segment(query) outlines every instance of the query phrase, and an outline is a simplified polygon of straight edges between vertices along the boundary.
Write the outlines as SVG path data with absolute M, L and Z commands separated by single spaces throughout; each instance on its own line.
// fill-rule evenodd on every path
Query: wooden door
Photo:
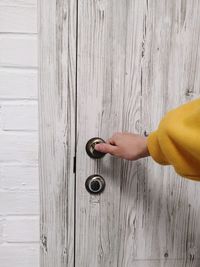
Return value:
M 40 114 L 40 166 L 41 210 L 41 266 L 112 267 L 187 267 L 200 265 L 200 231 L 199 226 L 200 216 L 199 183 L 184 179 L 175 174 L 173 168 L 159 166 L 150 158 L 132 162 L 118 159 L 107 155 L 101 159 L 92 159 L 86 154 L 85 145 L 90 138 L 98 136 L 107 140 L 114 132 L 125 131 L 147 134 L 156 129 L 160 120 L 168 110 L 198 96 L 200 92 L 200 76 L 198 72 L 200 61 L 199 41 L 200 31 L 200 22 L 199 17 L 200 5 L 198 0 L 165 0 L 159 1 L 137 0 L 79 0 L 75 1 L 69 0 L 52 1 L 42 0 L 41 11 Z M 91 174 L 99 174 L 105 179 L 106 185 L 104 192 L 97 195 L 89 194 L 85 187 L 85 181 Z

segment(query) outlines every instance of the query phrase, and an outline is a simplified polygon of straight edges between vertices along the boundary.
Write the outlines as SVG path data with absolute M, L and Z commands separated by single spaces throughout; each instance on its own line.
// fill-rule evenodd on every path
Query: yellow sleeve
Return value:
M 166 115 L 161 121 L 157 130 L 153 132 L 148 136 L 147 140 L 147 144 L 149 152 L 153 159 L 160 164 L 165 165 L 173 165 L 176 172 L 182 176 L 195 180 L 200 180 L 200 99 L 190 101 L 190 102 L 170 111 Z

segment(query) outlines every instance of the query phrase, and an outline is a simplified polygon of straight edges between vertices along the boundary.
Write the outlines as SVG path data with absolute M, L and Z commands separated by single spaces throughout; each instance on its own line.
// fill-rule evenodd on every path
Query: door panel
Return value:
M 77 137 L 76 210 L 76 266 L 132 266 L 134 259 L 146 255 L 144 248 L 146 238 L 143 230 L 144 194 L 145 180 L 142 161 L 134 162 L 123 161 L 107 155 L 101 160 L 93 160 L 86 154 L 84 146 L 89 139 L 96 136 L 106 139 L 115 131 L 123 131 L 142 132 L 141 123 L 141 72 L 142 46 L 144 30 L 144 15 L 146 8 L 146 1 L 79 1 L 78 14 L 78 42 L 77 105 L 78 110 L 77 117 Z M 106 181 L 105 191 L 100 195 L 94 196 L 89 194 L 85 189 L 84 183 L 88 176 L 96 173 L 102 175 Z
M 117 266 L 122 267 L 143 266 L 144 262 L 151 267 L 151 261 L 155 260 L 156 266 L 171 266 L 172 262 L 187 257 L 198 257 L 199 243 L 197 223 L 200 218 L 199 208 L 194 204 L 199 203 L 198 194 L 200 184 L 178 177 L 172 168 L 159 166 L 150 159 L 140 160 L 136 162 L 130 162 L 117 159 L 107 155 L 103 159 L 96 160 L 89 158 L 85 151 L 85 145 L 90 138 L 97 136 L 107 139 L 116 131 L 129 131 L 139 133 L 150 132 L 156 129 L 160 120 L 167 110 L 188 100 L 198 95 L 200 86 L 198 75 L 190 72 L 195 70 L 199 63 L 198 37 L 200 32 L 198 16 L 199 5 L 197 1 L 163 1 L 112 1 L 78 0 L 78 40 L 77 83 L 77 151 L 76 194 L 76 266 Z M 106 181 L 106 189 L 101 195 L 90 195 L 85 188 L 85 181 L 88 176 L 96 173 L 102 175 Z M 190 266 L 192 262 L 185 262 L 183 266 Z M 192 265 L 198 266 L 198 262 Z

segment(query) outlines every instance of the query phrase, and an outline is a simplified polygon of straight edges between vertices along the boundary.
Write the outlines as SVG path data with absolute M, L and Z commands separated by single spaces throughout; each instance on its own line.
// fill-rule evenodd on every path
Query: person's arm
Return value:
M 177 173 L 185 177 L 196 180 L 200 180 L 200 99 L 197 99 L 170 111 L 166 115 L 161 121 L 157 130 L 153 132 L 146 138 L 136 134 L 126 133 L 120 133 L 114 134 L 111 138 L 107 140 L 106 144 L 99 144 L 95 146 L 95 149 L 102 152 L 111 154 L 115 156 L 130 160 L 135 160 L 150 155 L 158 163 L 164 165 L 173 165 Z

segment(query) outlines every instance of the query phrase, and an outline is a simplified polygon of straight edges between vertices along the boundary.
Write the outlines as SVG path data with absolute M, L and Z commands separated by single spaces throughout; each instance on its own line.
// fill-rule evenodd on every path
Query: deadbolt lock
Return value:
M 105 143 L 105 142 L 102 138 L 96 137 L 95 137 L 91 139 L 87 142 L 86 147 L 86 151 L 89 157 L 96 159 L 101 158 L 105 156 L 105 153 L 100 152 L 95 150 L 95 145 L 101 143 Z
M 88 192 L 92 194 L 98 194 L 103 192 L 105 188 L 105 181 L 103 177 L 99 175 L 95 174 L 96 175 L 92 175 L 88 177 L 85 183 L 85 186 Z

